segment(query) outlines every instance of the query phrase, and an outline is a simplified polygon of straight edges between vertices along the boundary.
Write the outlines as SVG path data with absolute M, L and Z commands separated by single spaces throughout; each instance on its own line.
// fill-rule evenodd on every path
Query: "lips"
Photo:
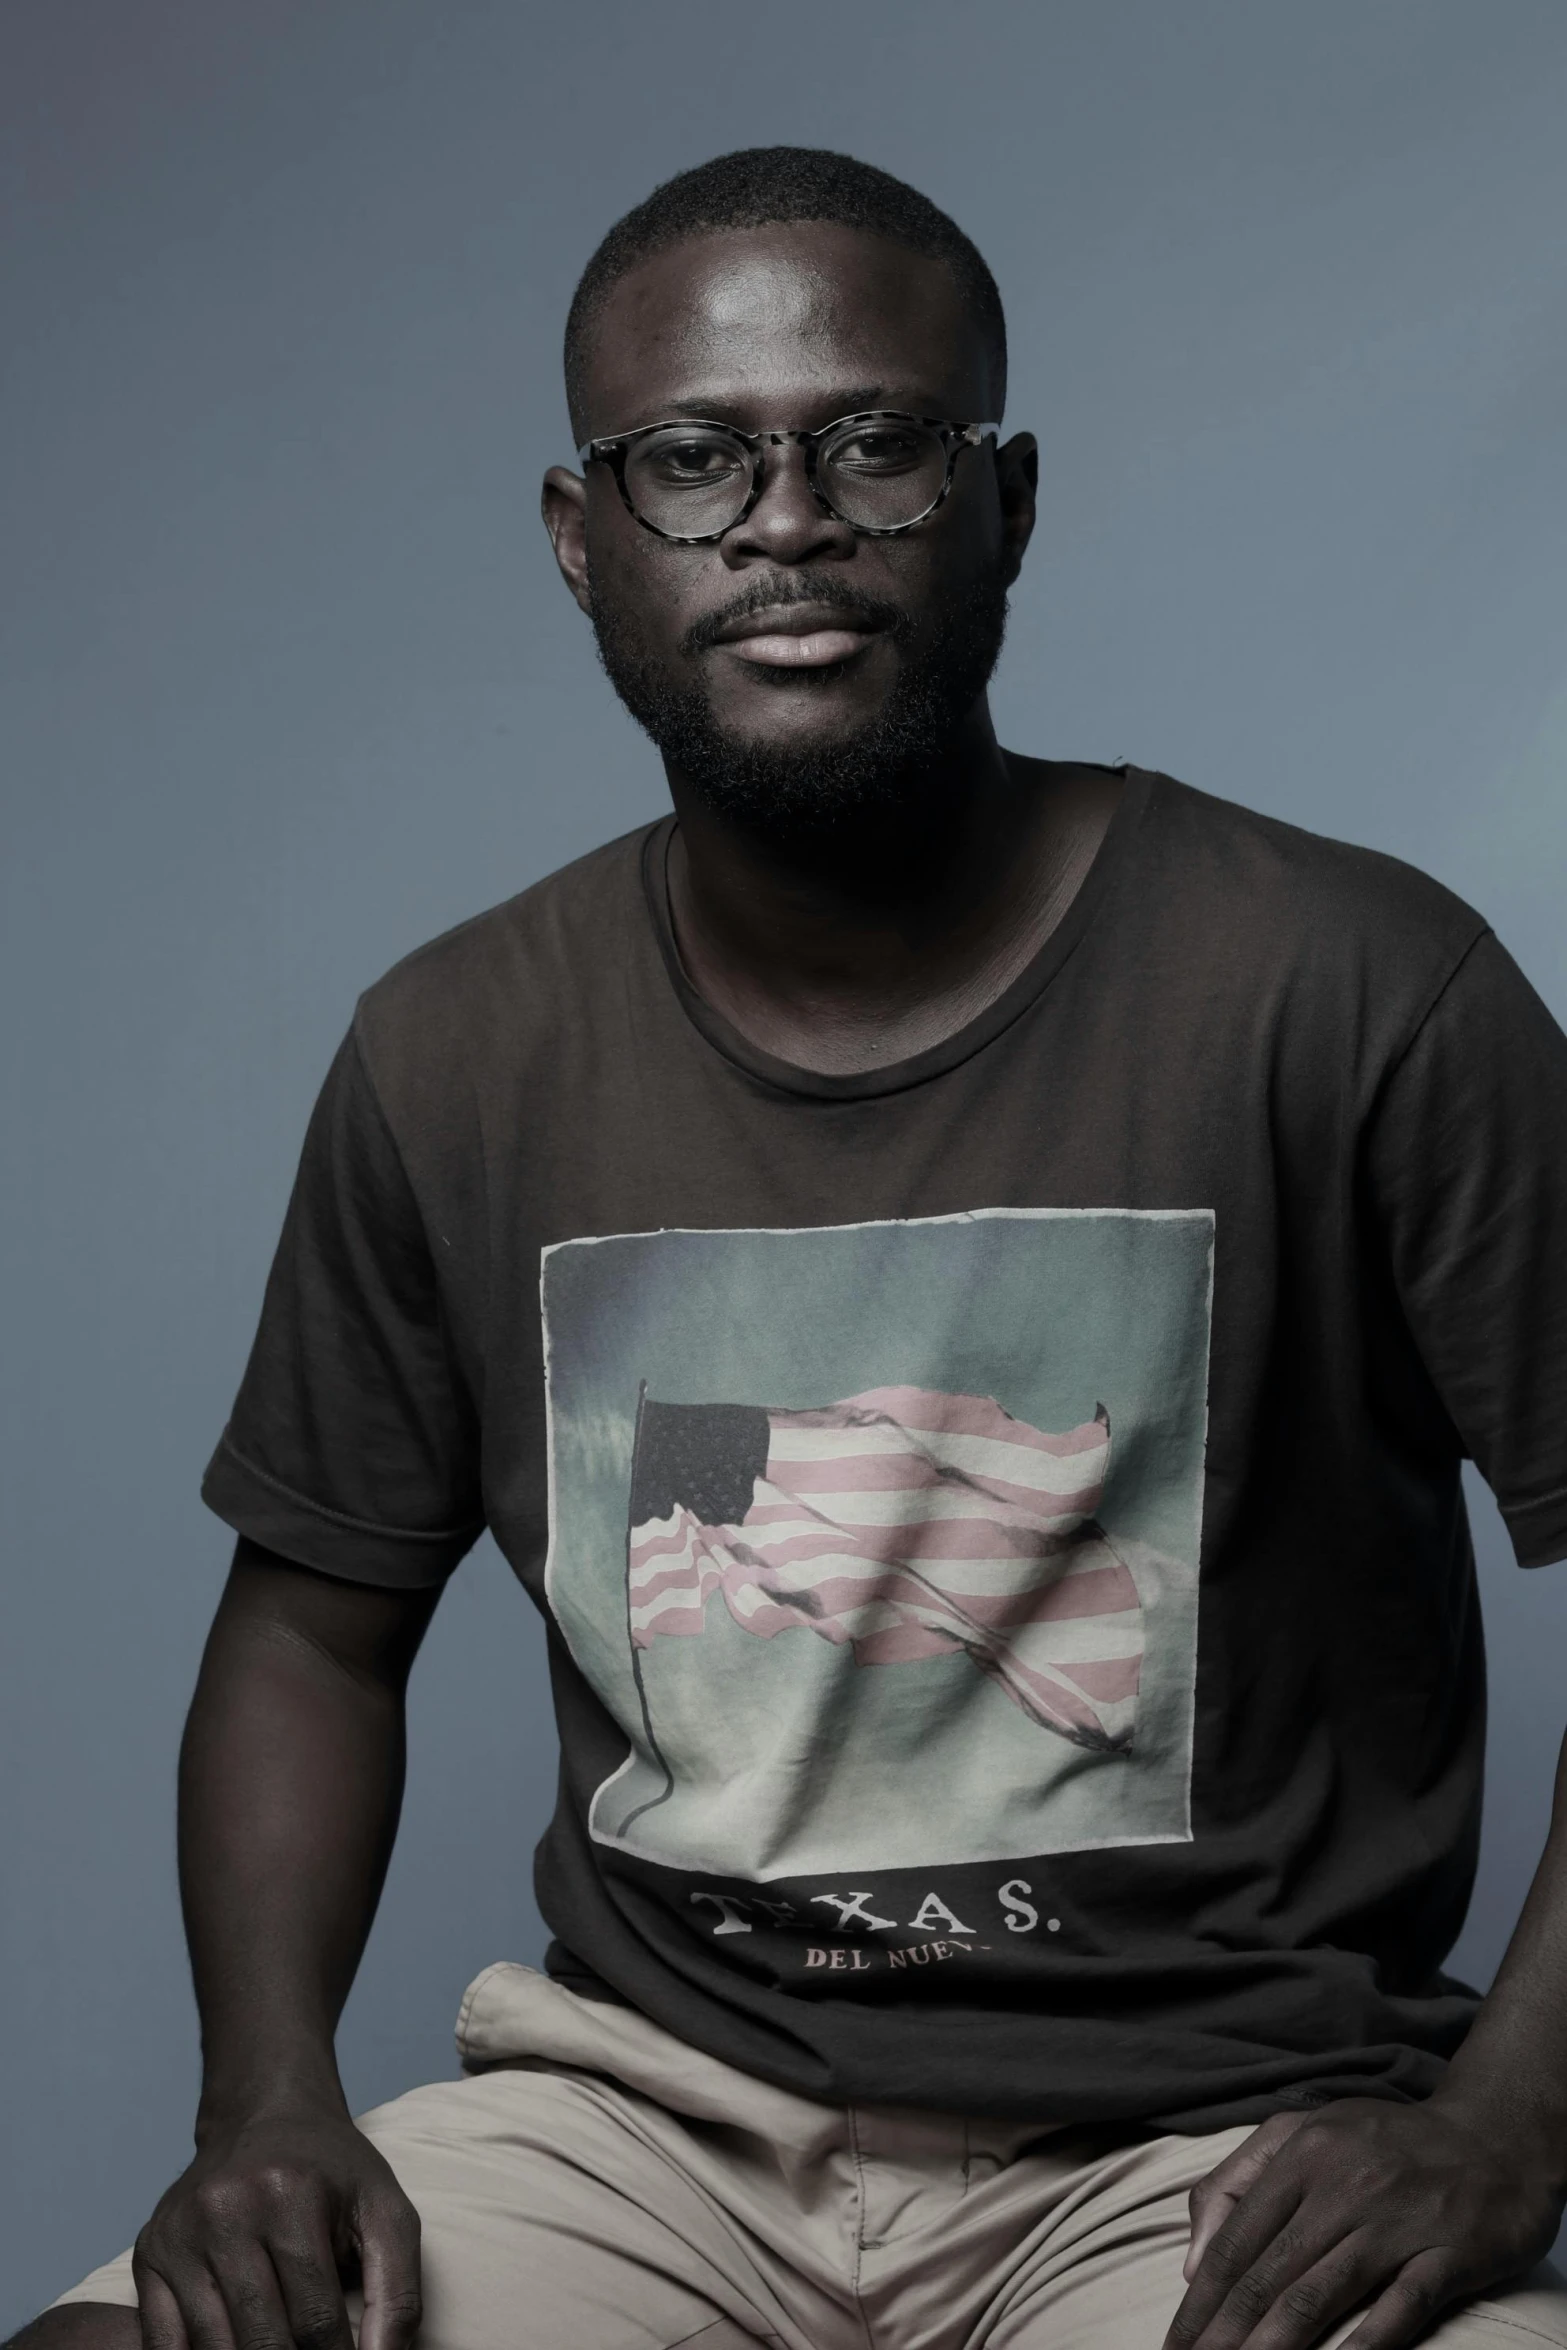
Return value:
M 824 668 L 844 662 L 865 649 L 881 631 L 874 625 L 845 615 L 841 609 L 821 602 L 769 606 L 728 622 L 713 640 L 752 665 L 797 670 Z

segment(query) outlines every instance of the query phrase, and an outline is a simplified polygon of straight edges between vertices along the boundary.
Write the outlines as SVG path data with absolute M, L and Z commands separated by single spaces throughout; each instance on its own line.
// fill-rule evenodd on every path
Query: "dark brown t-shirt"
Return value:
M 410 957 L 365 996 L 314 1117 L 252 1360 L 205 1492 L 233 1527 L 303 1565 L 389 1587 L 439 1583 L 487 1525 L 547 1619 L 563 1756 L 559 1806 L 536 1863 L 555 1972 L 762 2076 L 823 2098 L 1205 2129 L 1355 2091 L 1424 2095 L 1466 2029 L 1474 1999 L 1440 1974 L 1473 1878 L 1483 1741 L 1483 1654 L 1459 1463 L 1472 1455 L 1496 1491 L 1524 1564 L 1567 1556 L 1567 1043 L 1477 915 L 1418 872 L 1134 771 L 1089 880 L 1032 967 L 977 1021 L 932 1051 L 873 1074 L 822 1078 L 768 1059 L 695 998 L 673 952 L 663 877 L 668 823 L 612 844 Z

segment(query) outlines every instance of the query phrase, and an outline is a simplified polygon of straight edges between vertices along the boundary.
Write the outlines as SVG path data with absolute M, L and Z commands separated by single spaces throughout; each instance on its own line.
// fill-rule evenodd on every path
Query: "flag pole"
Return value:
M 624 1836 L 643 1814 L 668 1800 L 674 1789 L 674 1777 L 655 1737 L 643 1671 L 642 1652 L 635 1639 L 632 1617 L 631 1578 L 631 1551 L 648 1383 L 643 1379 L 639 1381 L 627 1515 L 625 1592 L 627 1629 L 633 1676 L 639 1700 L 647 1749 L 664 1774 L 665 1784 L 661 1793 L 638 1806 L 621 1821 L 619 1833 Z

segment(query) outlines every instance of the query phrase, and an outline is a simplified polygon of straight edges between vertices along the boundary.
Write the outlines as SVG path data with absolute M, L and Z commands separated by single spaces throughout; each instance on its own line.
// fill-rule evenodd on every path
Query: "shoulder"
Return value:
M 376 1086 L 397 1089 L 398 1073 L 439 1063 L 469 1064 L 503 1044 L 509 1058 L 523 1057 L 566 1024 L 588 1016 L 591 997 L 605 987 L 624 986 L 626 960 L 650 928 L 642 919 L 644 845 L 658 826 L 650 824 L 610 842 L 413 951 L 364 992 L 356 1011 L 354 1032 Z
M 1480 913 L 1435 878 L 1396 856 L 1323 836 L 1165 777 L 1154 775 L 1143 826 L 1147 852 L 1165 872 L 1184 923 L 1202 922 L 1238 964 L 1281 976 L 1292 969 L 1367 981 L 1416 996 L 1440 986 L 1490 927 Z

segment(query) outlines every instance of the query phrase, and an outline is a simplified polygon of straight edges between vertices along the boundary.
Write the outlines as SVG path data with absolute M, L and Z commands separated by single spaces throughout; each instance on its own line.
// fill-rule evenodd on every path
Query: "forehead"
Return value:
M 949 266 L 877 234 L 813 221 L 707 233 L 653 254 L 613 284 L 591 329 L 584 385 L 586 433 L 616 432 L 676 411 L 716 415 L 748 427 L 824 423 L 847 406 L 893 405 L 970 422 L 988 416 L 987 351 Z

